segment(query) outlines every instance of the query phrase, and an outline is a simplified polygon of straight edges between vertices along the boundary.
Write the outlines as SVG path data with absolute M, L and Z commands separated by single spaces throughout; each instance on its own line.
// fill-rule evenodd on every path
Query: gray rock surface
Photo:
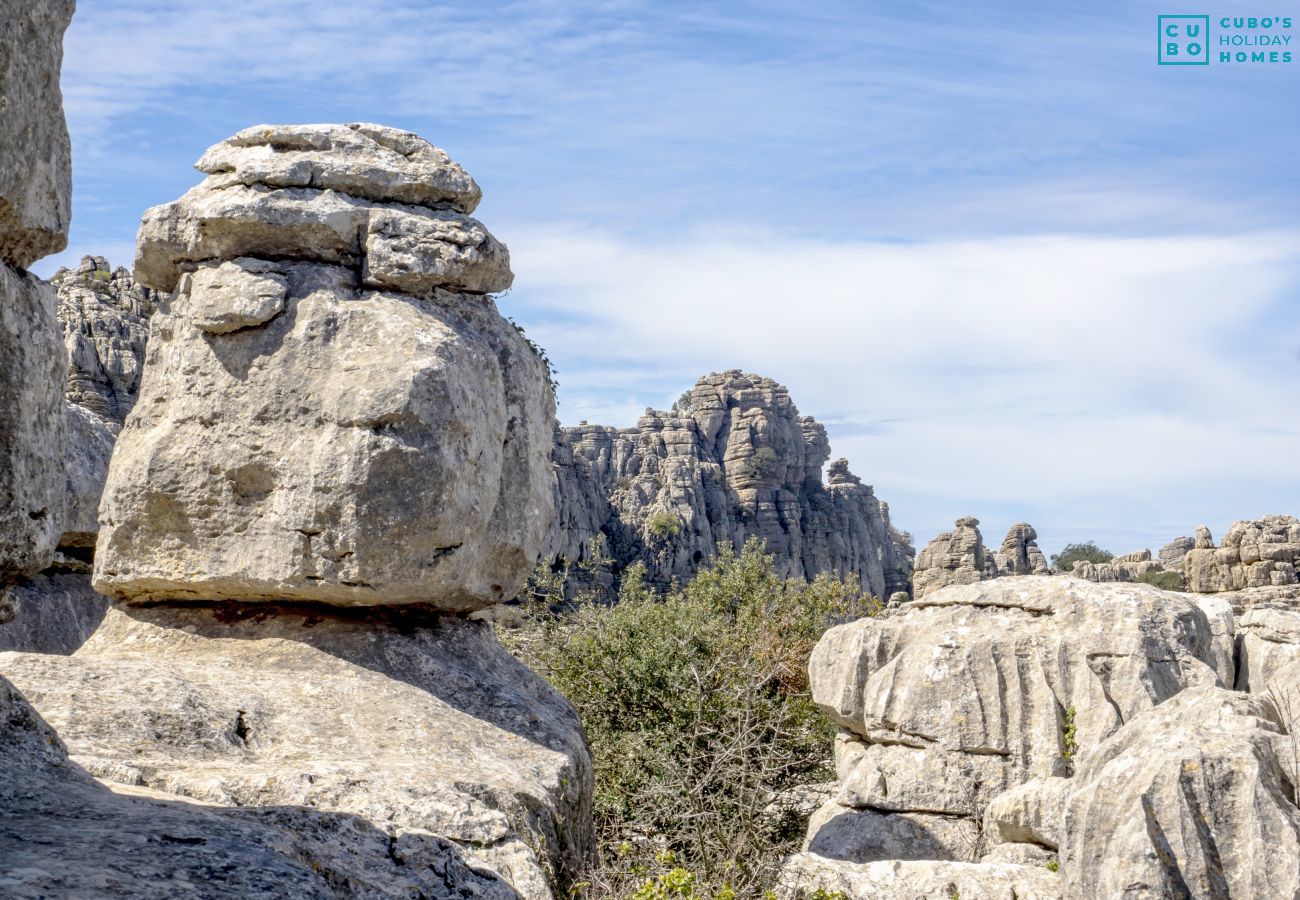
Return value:
M 412 604 L 466 612 L 512 598 L 531 571 L 552 518 L 554 491 L 550 463 L 554 402 L 544 361 L 487 296 L 467 257 L 448 268 L 421 256 L 386 284 L 415 294 L 373 290 L 376 259 L 329 243 L 324 233 L 355 243 L 368 227 L 373 240 L 394 241 L 408 232 L 379 227 L 408 217 L 441 222 L 466 218 L 452 209 L 394 205 L 319 188 L 278 187 L 254 181 L 258 167 L 242 168 L 245 152 L 293 157 L 267 163 L 273 171 L 331 171 L 369 197 L 403 193 L 442 153 L 406 133 L 365 126 L 270 127 L 269 144 L 236 136 L 234 171 L 221 170 L 180 200 L 145 213 L 135 271 L 142 282 L 160 290 L 179 289 L 153 316 L 140 398 L 118 439 L 101 507 L 94 585 L 106 595 L 135 602 L 169 599 L 322 602 L 343 605 Z M 395 147 L 410 149 L 411 165 L 385 178 Z M 448 161 L 447 178 L 427 186 L 435 194 L 464 175 Z M 460 205 L 478 192 L 468 181 Z
M 1025 576 L 943 587 L 895 612 L 831 628 L 814 649 L 809 665 L 813 698 L 843 729 L 835 747 L 841 806 L 871 813 L 875 822 L 887 813 L 955 816 L 973 829 L 976 822 L 1012 823 L 998 842 L 1046 839 L 1050 827 L 1012 819 L 1007 811 L 989 811 L 991 802 L 1028 781 L 1069 775 L 1079 748 L 1096 745 L 1138 714 L 1191 686 L 1216 684 L 1214 636 L 1205 612 L 1183 595 L 1141 585 L 1093 583 L 1065 577 Z M 816 831 L 827 823 L 813 821 L 808 844 L 815 849 Z
M 996 573 L 995 564 L 985 547 L 978 527 L 979 519 L 967 516 L 955 520 L 953 531 L 937 534 L 917 557 L 913 583 L 913 597 L 918 600 L 935 591 L 947 586 L 976 583 Z
M 108 607 L 108 599 L 94 592 L 85 573 L 69 571 L 57 564 L 43 573 L 23 579 L 0 589 L 0 605 L 8 603 L 18 611 L 9 623 L 0 621 L 0 651 L 17 651 L 66 655 L 75 651 L 92 635 L 102 620 Z
M 466 212 L 477 204 L 479 188 L 445 153 L 410 133 L 375 125 L 307 125 L 303 126 L 255 126 L 208 150 L 198 168 L 211 174 L 177 201 L 149 209 L 142 219 L 135 264 L 136 277 L 151 288 L 174 291 L 182 274 L 207 261 L 244 257 L 303 260 L 353 268 L 362 286 L 423 296 L 437 288 L 478 294 L 505 290 L 512 282 L 507 249 Z
M 577 717 L 563 698 L 499 647 L 488 625 L 454 618 L 387 624 L 381 617 L 327 618 L 319 608 L 303 611 L 229 605 L 112 609 L 91 639 L 72 656 L 0 653 L 0 667 L 59 733 L 75 761 L 103 780 L 207 803 L 267 811 L 298 808 L 358 817 L 364 829 L 392 841 L 410 866 L 450 842 L 460 857 L 476 867 L 492 869 L 527 897 L 548 897 L 558 879 L 570 878 L 591 851 L 591 770 Z
M 1185 594 L 1186 599 L 1198 606 L 1206 615 L 1210 626 L 1213 661 L 1212 665 L 1223 686 L 1230 687 L 1236 683 L 1238 670 L 1236 646 L 1237 638 L 1236 634 L 1237 626 L 1232 604 L 1222 595 Z
M 0 231 L 0 264 L 25 270 L 39 259 L 66 247 L 71 209 L 70 142 L 63 114 L 60 78 L 64 33 L 74 12 L 74 0 L 0 0 L 0 92 Z M 14 302 L 6 291 L 0 302 L 7 305 Z
M 5 412 L 0 418 L 0 582 L 19 574 L 33 574 L 48 565 L 62 530 L 65 484 L 64 461 L 65 426 L 62 391 L 65 357 L 55 316 L 55 296 L 51 287 L 33 276 L 0 264 L 0 408 Z
M 1202 526 L 1198 531 L 1197 546 L 1184 556 L 1184 573 L 1191 591 L 1202 593 L 1238 591 L 1248 588 L 1297 585 L 1295 561 L 1300 554 L 1300 521 L 1293 516 L 1272 515 L 1253 521 L 1239 521 L 1233 524 L 1225 535 L 1220 548 L 1211 548 L 1210 532 Z
M 1157 560 L 1165 571 L 1182 572 L 1184 559 L 1187 553 L 1196 547 L 1196 538 L 1183 536 L 1176 538 L 1164 546 L 1158 551 Z
M 1256 606 L 1246 611 L 1237 623 L 1236 643 L 1237 653 L 1237 675 L 1235 687 L 1241 691 L 1260 692 L 1265 690 L 1274 674 L 1296 659 L 1300 659 L 1300 610 Z
M 908 587 L 913 552 L 908 538 L 890 525 L 887 506 L 839 460 L 831 463 L 824 483 L 821 472 L 831 453 L 824 427 L 810 417 L 800 415 L 784 386 L 761 376 L 730 370 L 701 378 L 670 411 L 647 410 L 634 428 L 622 429 L 585 424 L 557 431 L 554 455 L 558 482 L 557 517 L 541 558 L 559 567 L 561 561 L 619 569 L 635 561 L 645 562 L 651 582 L 665 586 L 674 578 L 686 581 L 727 543 L 738 549 L 751 537 L 762 538 L 784 576 L 812 577 L 821 572 L 857 576 L 866 590 L 880 598 Z M 594 538 L 608 559 L 596 559 L 591 552 Z
M 1063 834 L 1066 804 L 1072 784 L 1071 779 L 1060 777 L 1032 779 L 1003 792 L 992 799 L 985 810 L 983 832 L 989 844 L 1035 844 L 1050 850 L 1059 849 Z
M 1283 736 L 1276 710 L 1268 699 L 1209 687 L 1190 689 L 1129 720 L 1122 729 L 1095 746 L 1085 746 L 1069 802 L 1060 858 L 1070 897 L 1184 897 L 1278 898 L 1300 896 L 1300 812 L 1293 803 L 1294 787 L 1279 755 L 1292 739 Z
M 976 823 L 965 817 L 917 812 L 889 812 L 845 805 L 833 800 L 823 805 L 811 818 L 803 850 L 830 859 L 861 863 L 883 860 L 952 860 L 973 862 L 977 859 L 980 837 Z
M 493 873 L 472 869 L 452 843 L 422 834 L 394 838 L 358 817 L 298 806 L 284 806 L 253 810 L 226 810 L 184 802 L 177 797 L 139 788 L 107 789 L 69 759 L 61 741 L 6 679 L 0 678 L 0 837 L 0 895 L 10 898 L 190 898 L 240 897 L 261 900 L 356 897 L 455 897 L 512 898 L 518 895 Z
M 1149 548 L 1114 557 L 1109 561 L 1098 563 L 1083 561 L 1075 562 L 1071 573 L 1074 577 L 1099 583 L 1116 582 L 1138 582 L 1148 573 L 1164 571 L 1162 564 L 1154 558 Z
M 1064 896 L 1060 876 L 1039 865 L 1030 866 L 999 863 L 980 863 L 891 860 L 860 864 L 828 859 L 806 851 L 793 857 L 784 866 L 776 894 L 783 900 L 805 900 L 819 889 L 828 894 L 841 893 L 850 900 L 1025 900 L 1061 900 Z
M 1050 567 L 1046 558 L 1036 543 L 1037 533 L 1031 524 L 1022 522 L 1012 526 L 1005 537 L 999 551 L 993 555 L 999 576 L 1030 575 L 1050 575 Z

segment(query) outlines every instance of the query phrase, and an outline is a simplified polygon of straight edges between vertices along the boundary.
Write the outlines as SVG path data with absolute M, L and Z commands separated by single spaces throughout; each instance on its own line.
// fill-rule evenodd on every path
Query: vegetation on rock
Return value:
M 1104 563 L 1114 558 L 1114 554 L 1101 548 L 1093 541 L 1067 544 L 1059 553 L 1052 556 L 1051 561 L 1053 569 L 1058 572 L 1069 573 L 1076 562 Z

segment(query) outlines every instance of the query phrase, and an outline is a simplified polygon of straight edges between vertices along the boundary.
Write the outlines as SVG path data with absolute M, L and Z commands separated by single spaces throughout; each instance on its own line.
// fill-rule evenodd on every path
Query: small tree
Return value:
M 667 510 L 658 510 L 651 514 L 646 523 L 648 533 L 660 541 L 665 541 L 677 535 L 682 529 L 682 523 L 678 516 Z
M 1113 559 L 1114 554 L 1101 548 L 1093 540 L 1082 543 L 1074 543 L 1066 545 L 1061 552 L 1051 557 L 1052 566 L 1057 572 L 1064 573 L 1071 572 L 1075 563 L 1081 561 L 1093 563 L 1102 563 Z
M 776 474 L 779 460 L 775 451 L 768 447 L 762 447 L 755 451 L 746 466 L 748 473 L 754 478 L 761 481 L 767 480 Z

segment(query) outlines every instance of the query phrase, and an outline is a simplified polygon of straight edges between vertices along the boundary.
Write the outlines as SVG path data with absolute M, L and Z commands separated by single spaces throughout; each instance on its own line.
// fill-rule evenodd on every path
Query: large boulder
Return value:
M 972 822 L 982 821 L 992 798 L 1031 779 L 1070 775 L 1078 749 L 1099 743 L 1132 718 L 1191 686 L 1216 684 L 1214 635 L 1205 613 L 1183 595 L 1132 584 L 1096 584 L 1070 578 L 1026 576 L 942 588 L 892 614 L 832 627 L 814 649 L 809 665 L 813 698 L 848 734 L 836 744 L 841 790 L 837 803 L 854 809 L 962 817 Z M 960 858 L 947 852 L 937 858 Z
M 321 602 L 345 606 L 414 605 L 453 611 L 475 610 L 513 597 L 533 567 L 554 512 L 554 481 L 549 461 L 555 403 L 544 359 L 483 292 L 509 286 L 506 249 L 461 211 L 477 201 L 478 187 L 440 151 L 405 131 L 361 126 L 258 126 L 213 149 L 201 165 L 214 174 L 178 201 L 146 212 L 141 228 L 135 275 L 145 286 L 178 292 L 153 315 L 140 397 L 118 439 L 101 507 L 95 589 L 124 601 Z
M 21 269 L 66 247 L 71 209 L 71 179 L 70 142 L 63 114 L 60 81 L 63 36 L 75 9 L 74 0 L 0 0 L 0 87 L 0 195 L 0 264 Z M 0 295 L 0 304 L 12 303 L 12 298 Z
M 1293 744 L 1281 729 L 1277 712 L 1268 699 L 1204 686 L 1188 690 L 1130 720 L 1106 740 L 1085 747 L 1070 795 L 1061 854 L 1061 870 L 1074 897 L 1219 897 L 1246 900 L 1300 896 L 1300 810 L 1293 804 L 1295 786 L 1283 763 Z
M 499 874 L 525 897 L 545 897 L 573 876 L 591 853 L 591 769 L 577 716 L 562 697 L 498 646 L 488 624 L 446 617 L 420 624 L 375 613 L 335 619 L 317 608 L 300 612 L 233 605 L 218 607 L 112 608 L 94 636 L 72 656 L 0 653 L 2 669 L 58 732 L 75 761 L 106 782 L 216 805 L 255 809 L 307 809 L 356 817 L 361 827 L 390 841 L 412 866 L 450 843 L 459 858 Z
M 1300 659 L 1300 610 L 1260 606 L 1247 609 L 1237 624 L 1237 657 L 1238 663 L 1236 685 L 1237 690 L 1260 692 L 1266 689 L 1273 675 L 1294 660 Z

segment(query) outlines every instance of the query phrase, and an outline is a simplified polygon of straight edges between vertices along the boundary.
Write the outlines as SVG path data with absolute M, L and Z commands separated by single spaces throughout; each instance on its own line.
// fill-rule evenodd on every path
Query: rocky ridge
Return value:
M 824 426 L 799 414 L 786 389 L 770 379 L 733 369 L 702 377 L 670 411 L 647 410 L 635 427 L 623 429 L 585 424 L 557 429 L 556 437 L 557 515 L 542 557 L 558 568 L 563 561 L 586 564 L 601 576 L 637 561 L 645 563 L 651 582 L 663 585 L 688 579 L 726 544 L 738 549 L 751 537 L 762 539 L 783 575 L 810 578 L 821 572 L 858 577 L 865 590 L 879 597 L 908 588 L 913 552 L 908 537 L 892 528 L 887 507 L 841 460 L 831 461 L 825 482 L 821 474 L 831 454 Z M 609 587 L 609 577 L 596 587 Z

